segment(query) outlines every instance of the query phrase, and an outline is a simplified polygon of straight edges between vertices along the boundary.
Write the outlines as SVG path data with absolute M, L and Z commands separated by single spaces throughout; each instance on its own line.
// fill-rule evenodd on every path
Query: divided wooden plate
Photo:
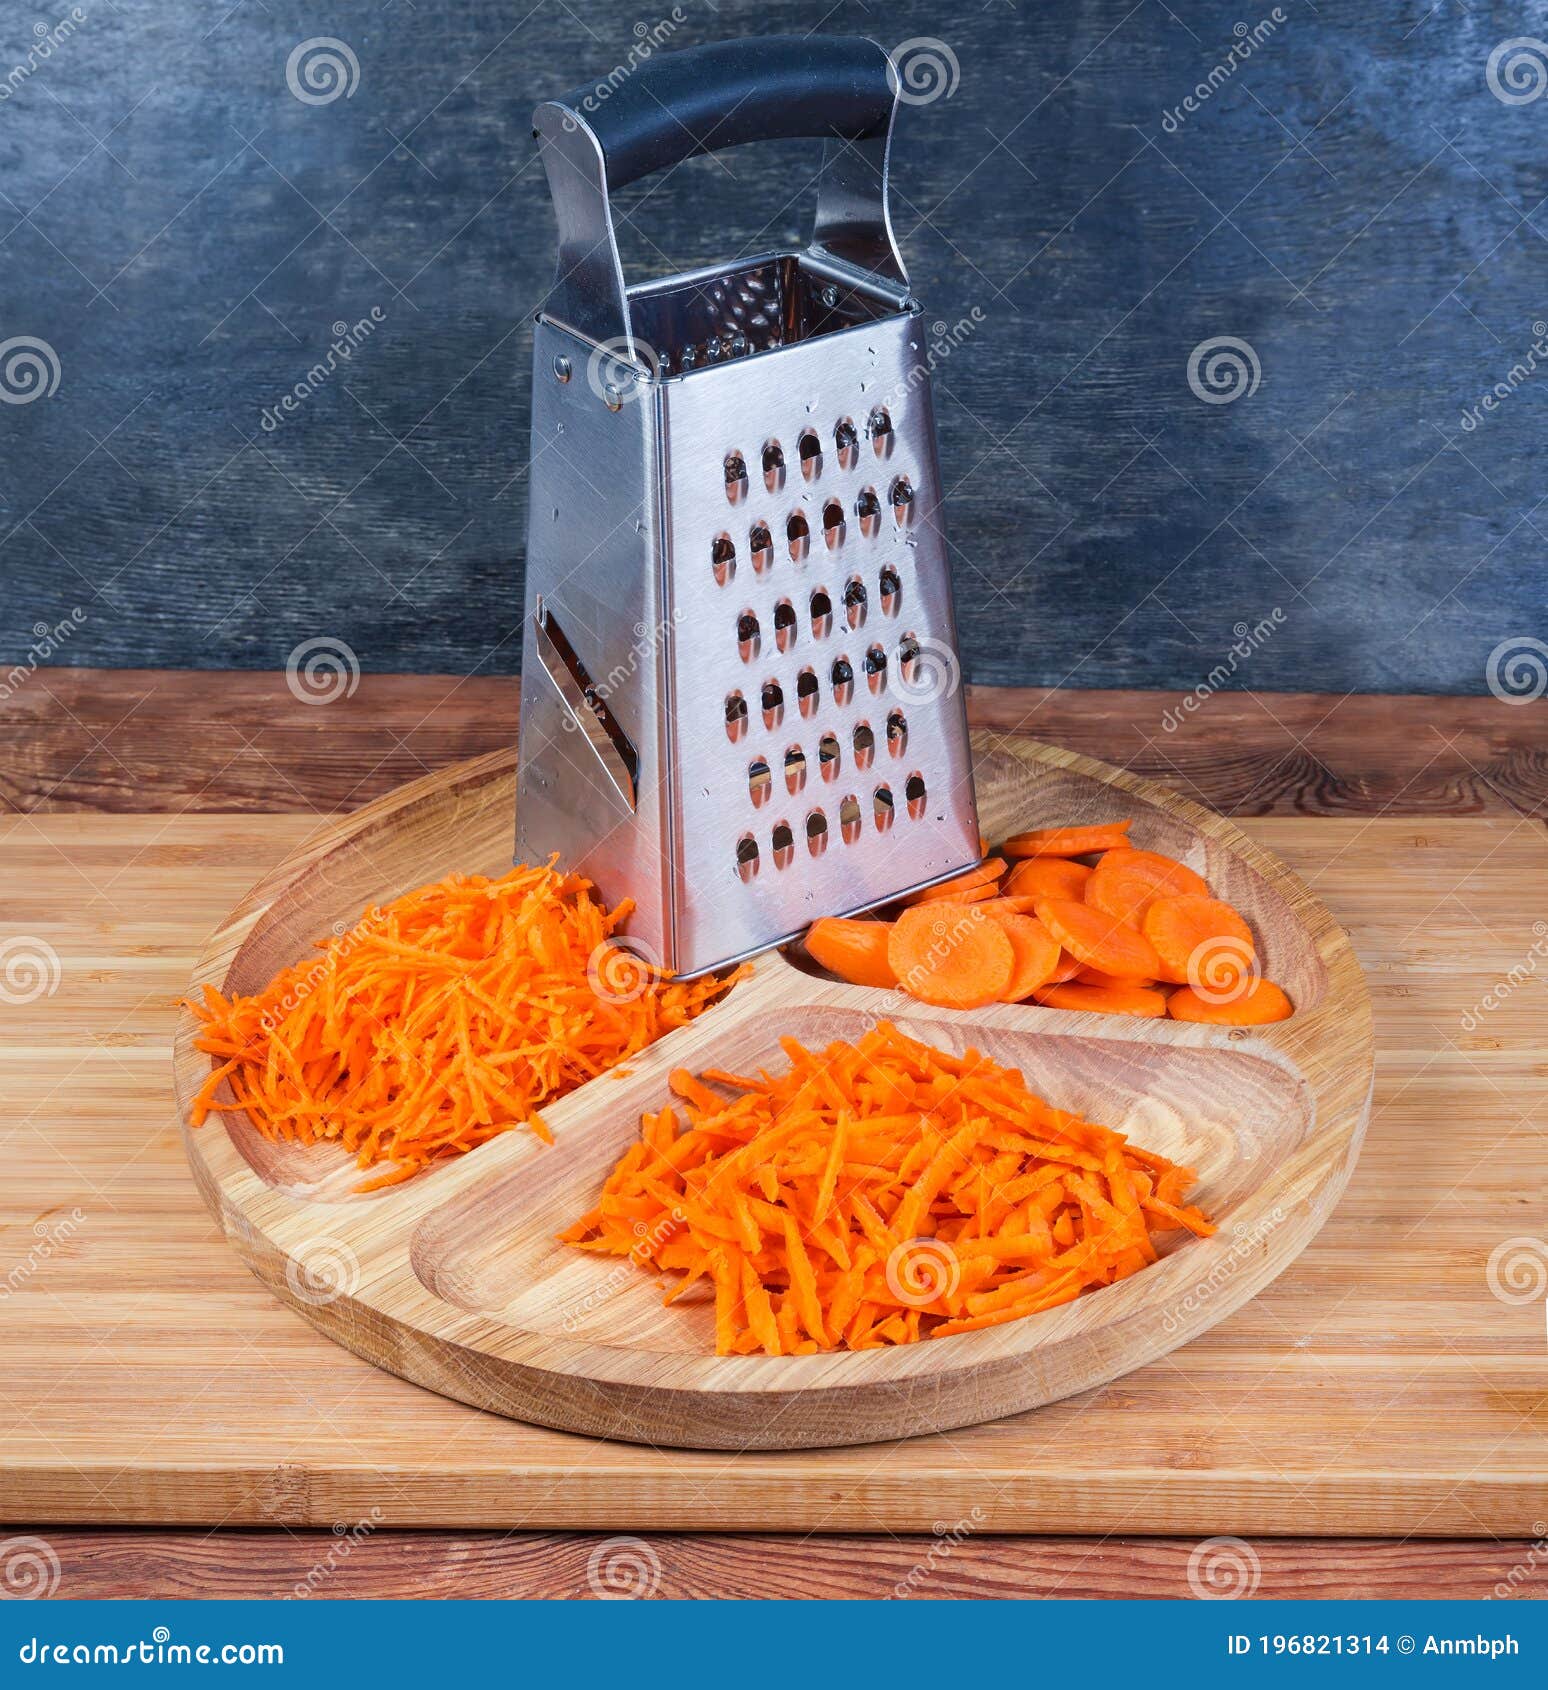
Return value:
M 1290 871 L 1215 814 L 1125 772 L 1031 741 L 980 732 L 974 744 L 981 822 L 990 839 L 1032 827 L 1133 817 L 1133 842 L 1185 860 L 1252 921 L 1265 974 L 1289 991 L 1296 1016 L 1266 1029 L 1227 1029 L 1008 1005 L 970 1013 L 936 1010 L 891 993 L 842 985 L 772 953 L 721 1004 L 633 1061 L 627 1076 L 605 1075 L 545 1110 L 556 1145 L 517 1130 L 398 1186 L 358 1195 L 359 1170 L 334 1146 L 272 1146 L 235 1115 L 188 1127 L 189 1103 L 211 1069 L 186 1014 L 178 1031 L 176 1085 L 189 1161 L 210 1209 L 255 1275 L 327 1335 L 402 1377 L 488 1410 L 575 1432 L 666 1446 L 764 1450 L 846 1444 L 928 1433 L 1030 1409 L 1106 1382 L 1167 1352 L 1219 1321 L 1286 1269 L 1322 1224 L 1352 1171 L 1368 1116 L 1373 1069 L 1372 1023 L 1365 982 L 1347 937 Z M 879 1017 L 955 1053 L 971 1044 L 1024 1072 L 1033 1090 L 1200 1170 L 1197 1198 L 1221 1225 L 1207 1241 L 1170 1233 L 1171 1250 L 1144 1272 L 1041 1315 L 976 1333 L 881 1350 L 793 1358 L 715 1357 L 707 1304 L 661 1305 L 657 1280 L 627 1264 L 567 1249 L 553 1235 L 592 1204 L 607 1170 L 636 1135 L 641 1111 L 662 1107 L 671 1068 L 780 1066 L 780 1035 L 815 1043 L 858 1036 Z M 430 777 L 327 827 L 259 885 L 211 939 L 194 976 L 246 993 L 356 919 L 362 908 L 454 871 L 499 873 L 510 864 L 515 756 L 503 752 Z

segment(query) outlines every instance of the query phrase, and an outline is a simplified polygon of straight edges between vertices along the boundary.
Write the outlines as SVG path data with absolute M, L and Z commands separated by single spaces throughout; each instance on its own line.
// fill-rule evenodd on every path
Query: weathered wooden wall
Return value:
M 57 392 L 0 409 L 0 658 L 15 663 L 77 606 L 54 662 L 273 667 L 312 637 L 346 642 L 365 669 L 509 673 L 518 657 L 530 314 L 551 271 L 552 224 L 525 119 L 534 101 L 624 62 L 648 32 L 677 47 L 746 30 L 856 29 L 894 47 L 917 36 L 944 40 L 960 71 L 951 94 L 904 112 L 896 158 L 896 224 L 931 317 L 984 321 L 937 369 L 942 447 L 968 671 L 980 681 L 1188 689 L 1229 656 L 1237 625 L 1271 623 L 1225 683 L 1270 689 L 1483 691 L 1498 647 L 1548 636 L 1540 476 L 1533 476 L 1548 384 L 1527 362 L 1548 310 L 1548 97 L 1548 47 L 1488 76 L 1491 52 L 1547 23 L 1539 8 L 1423 0 L 1282 0 L 1282 7 L 1129 0 L 862 5 L 855 0 L 685 0 L 676 8 L 582 0 L 506 6 L 487 0 L 236 0 L 82 0 L 82 19 L 39 59 L 32 11 L 0 17 L 0 342 L 35 336 L 57 358 Z M 809 149 L 784 146 L 699 162 L 624 196 L 629 252 L 639 276 L 799 237 L 812 175 Z M 291 50 L 317 35 L 347 42 L 360 70 L 350 97 L 308 105 L 286 86 Z M 1189 389 L 1190 354 L 1222 335 L 1248 343 L 1257 390 L 1210 404 Z M 275 428 L 263 416 L 326 350 L 334 325 L 370 317 L 382 318 L 346 364 Z M 1227 57 L 1241 23 L 1261 44 L 1192 113 L 1166 118 Z M 1498 382 L 1508 396 L 1464 429 L 1462 414 Z

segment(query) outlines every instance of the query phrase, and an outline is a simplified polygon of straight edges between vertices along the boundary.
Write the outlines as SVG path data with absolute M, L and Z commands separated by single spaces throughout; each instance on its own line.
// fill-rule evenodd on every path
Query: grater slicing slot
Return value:
M 637 809 L 638 757 L 635 747 L 624 732 L 557 620 L 540 598 L 534 614 L 535 650 L 544 670 L 563 701 L 583 741 L 591 748 L 609 781 L 632 813 Z

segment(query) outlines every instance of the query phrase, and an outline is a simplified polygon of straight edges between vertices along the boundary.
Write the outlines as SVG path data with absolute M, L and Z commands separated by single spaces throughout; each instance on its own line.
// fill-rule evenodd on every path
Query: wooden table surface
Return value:
M 48 671 L 30 678 L 9 701 L 0 740 L 0 808 L 21 816 L 50 811 L 336 813 L 444 764 L 509 743 L 516 713 L 514 681 L 365 676 L 354 695 L 321 709 L 292 699 L 282 675 Z M 1226 813 L 1247 816 L 1542 818 L 1548 811 L 1548 749 L 1541 706 L 1517 708 L 1489 699 L 1217 695 L 1171 732 L 1166 695 L 1115 692 L 1043 693 L 979 689 L 970 701 L 976 723 L 1027 732 L 1126 765 Z M 327 1532 L 47 1530 L 61 1565 L 60 1595 L 281 1595 L 326 1562 L 326 1595 L 584 1595 L 596 1537 L 586 1534 L 372 1531 L 341 1556 Z M 1501 1580 L 1527 1597 L 1548 1590 L 1548 1572 L 1521 1580 L 1520 1569 L 1548 1563 L 1542 1544 L 1484 1541 L 1480 1540 L 1256 1539 L 1260 1594 L 1487 1595 Z M 886 1595 L 918 1565 L 930 1542 L 898 1537 L 668 1535 L 651 1540 L 663 1596 L 755 1593 Z M 1186 1595 L 1193 1538 L 973 1537 L 931 1556 L 930 1595 Z

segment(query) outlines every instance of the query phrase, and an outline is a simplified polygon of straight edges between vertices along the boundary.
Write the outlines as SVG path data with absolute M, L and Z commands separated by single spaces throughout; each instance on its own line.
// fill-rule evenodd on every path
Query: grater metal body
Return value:
M 689 977 L 798 936 L 818 915 L 856 913 L 975 863 L 980 847 L 940 502 L 927 344 L 904 278 L 839 256 L 836 239 L 622 291 L 623 336 L 587 332 L 574 267 L 536 324 L 517 837 L 517 858 L 537 861 L 556 851 L 611 900 L 635 899 L 628 940 L 647 957 Z M 561 251 L 578 249 L 555 164 L 586 159 L 565 105 L 545 159 L 561 213 Z M 828 172 L 849 193 L 857 173 L 846 148 L 838 171 Z

